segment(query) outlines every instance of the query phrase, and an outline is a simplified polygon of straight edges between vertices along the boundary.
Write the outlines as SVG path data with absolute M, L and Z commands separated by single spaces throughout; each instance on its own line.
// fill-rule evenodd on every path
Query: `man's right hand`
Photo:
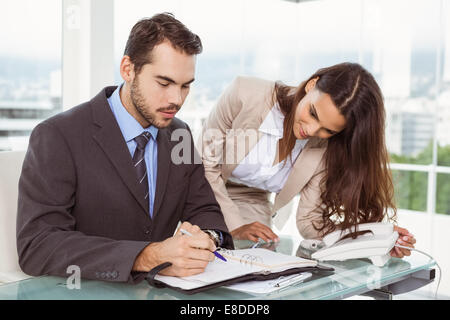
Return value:
M 192 225 L 188 222 L 183 222 L 175 235 L 161 242 L 156 242 L 149 245 L 139 254 L 134 263 L 133 270 L 136 271 L 148 272 L 153 268 L 165 262 L 170 262 L 173 264 L 159 273 L 162 275 L 183 277 L 198 274 L 203 272 L 209 262 L 214 260 L 215 256 L 212 252 L 216 250 L 215 246 L 209 235 L 204 232 L 196 225 Z M 192 236 L 182 235 L 179 229 L 184 229 L 192 234 Z

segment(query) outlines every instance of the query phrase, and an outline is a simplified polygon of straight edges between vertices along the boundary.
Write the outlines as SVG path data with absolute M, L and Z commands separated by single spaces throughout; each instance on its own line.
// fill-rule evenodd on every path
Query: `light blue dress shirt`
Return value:
M 157 142 L 156 140 L 158 132 L 158 128 L 154 127 L 153 125 L 147 128 L 143 128 L 137 120 L 132 116 L 128 112 L 123 105 L 120 98 L 120 90 L 122 86 L 121 84 L 108 99 L 108 102 L 117 121 L 130 153 L 133 157 L 137 145 L 134 139 L 145 131 L 149 132 L 152 138 L 147 144 L 145 150 L 145 161 L 147 169 L 149 190 L 149 206 L 150 216 L 153 216 L 153 209 L 155 194 L 157 171 Z

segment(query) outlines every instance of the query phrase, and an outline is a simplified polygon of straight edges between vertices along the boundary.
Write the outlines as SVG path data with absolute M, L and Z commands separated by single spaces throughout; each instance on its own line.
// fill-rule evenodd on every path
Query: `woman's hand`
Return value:
M 414 244 L 416 243 L 416 239 L 414 237 L 407 229 L 398 227 L 399 226 L 394 226 L 394 231 L 397 231 L 399 235 L 396 244 L 403 246 L 414 248 Z M 411 252 L 410 250 L 402 248 L 396 247 L 394 247 L 391 251 L 390 253 L 392 257 L 402 258 L 405 256 L 410 256 Z
M 250 240 L 254 242 L 258 242 L 259 238 L 267 242 L 272 241 L 279 241 L 278 236 L 267 226 L 259 222 L 252 222 L 254 223 L 247 224 L 235 229 L 230 232 L 233 238 L 236 239 L 246 240 Z

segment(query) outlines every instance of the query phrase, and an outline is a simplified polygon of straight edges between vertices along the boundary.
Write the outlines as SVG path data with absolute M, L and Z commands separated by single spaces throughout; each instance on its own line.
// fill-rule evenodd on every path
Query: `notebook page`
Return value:
M 244 265 L 235 260 L 229 260 L 227 257 L 227 262 L 221 260 L 216 257 L 214 261 L 210 262 L 205 269 L 203 273 L 191 276 L 183 277 L 175 277 L 156 275 L 155 279 L 166 283 L 172 286 L 179 287 L 185 289 L 191 289 L 201 287 L 210 284 L 238 277 L 250 273 L 262 271 L 264 268 L 260 266 Z
M 187 289 L 192 289 L 204 286 L 209 284 L 226 280 L 241 276 L 246 274 L 265 271 L 277 272 L 297 267 L 313 266 L 318 265 L 316 261 L 301 258 L 278 253 L 262 248 L 255 248 L 253 249 L 227 250 L 221 250 L 220 254 L 224 256 L 227 260 L 226 262 L 217 258 L 208 264 L 203 273 L 192 276 L 184 277 L 175 277 L 156 275 L 155 279 L 166 283 L 172 286 Z
M 253 248 L 251 249 L 231 250 L 227 250 L 220 253 L 227 259 L 238 262 L 242 265 L 249 265 L 261 267 L 264 270 L 269 270 L 272 272 L 276 272 L 298 267 L 316 266 L 318 261 L 310 260 L 294 256 L 286 255 L 262 248 Z

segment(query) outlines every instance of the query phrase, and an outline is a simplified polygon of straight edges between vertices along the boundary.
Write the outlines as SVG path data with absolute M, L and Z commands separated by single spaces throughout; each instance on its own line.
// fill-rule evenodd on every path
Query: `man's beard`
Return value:
M 132 102 L 136 110 L 149 124 L 154 126 L 158 128 L 162 128 L 166 127 L 170 124 L 172 119 L 167 119 L 163 121 L 156 121 L 156 114 L 148 110 L 151 108 L 147 108 L 144 97 L 142 95 L 137 82 L 138 82 L 136 77 L 131 84 L 130 93 L 131 102 Z M 172 103 L 169 107 L 156 109 L 156 113 L 161 111 L 165 112 L 179 111 L 181 107 Z

